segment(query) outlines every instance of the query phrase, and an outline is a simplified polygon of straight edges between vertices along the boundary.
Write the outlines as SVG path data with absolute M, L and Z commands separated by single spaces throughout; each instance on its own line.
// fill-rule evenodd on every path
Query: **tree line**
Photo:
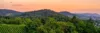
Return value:
M 73 18 L 61 16 L 55 16 L 41 17 L 10 17 L 6 16 L 8 17 L 4 16 L 0 16 L 0 25 L 3 24 L 9 24 L 7 25 L 11 24 L 14 25 L 12 24 L 17 25 L 21 25 L 21 24 L 25 25 L 24 29 L 25 27 L 24 31 L 27 33 L 100 33 L 100 28 L 96 27 L 95 24 L 94 20 L 91 19 L 93 18 L 91 18 L 87 20 L 81 20 L 79 19 L 75 16 L 71 17 Z

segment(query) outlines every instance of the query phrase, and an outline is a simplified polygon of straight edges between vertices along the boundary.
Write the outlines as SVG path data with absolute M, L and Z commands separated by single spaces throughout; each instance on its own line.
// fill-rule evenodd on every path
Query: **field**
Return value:
M 5 24 L 0 24 L 0 33 L 24 33 L 25 32 L 24 29 L 25 25 L 13 25 L 9 24 L 11 25 Z

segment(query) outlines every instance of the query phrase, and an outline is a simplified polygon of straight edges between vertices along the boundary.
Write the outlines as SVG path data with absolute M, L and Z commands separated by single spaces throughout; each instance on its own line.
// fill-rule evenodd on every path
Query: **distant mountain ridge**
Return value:
M 67 16 L 72 17 L 76 14 L 73 14 L 67 11 L 61 11 L 63 12 L 58 12 L 61 14 Z
M 29 12 L 26 12 L 21 15 L 22 16 L 31 16 L 42 17 L 49 16 L 58 15 L 62 15 L 58 13 L 53 11 L 54 10 L 46 9 L 40 9 L 42 10 L 37 10 Z
M 75 15 L 81 19 L 86 19 L 93 18 L 95 20 L 100 20 L 100 15 L 98 14 L 85 13 L 80 13 L 82 14 L 76 13 L 72 13 L 65 11 L 60 12 L 56 12 L 52 10 L 48 9 L 45 9 L 37 10 L 29 12 L 23 12 L 25 13 L 14 11 L 15 10 L 4 9 L 0 9 L 0 16 L 18 16 L 16 15 L 25 16 L 23 17 L 28 16 L 35 16 L 40 17 L 45 16 L 49 16 L 54 15 L 52 16 L 58 15 L 62 15 L 70 17 L 73 17 Z
M 87 19 L 91 18 L 95 20 L 100 20 L 100 15 L 95 13 L 72 13 L 65 11 L 59 12 L 61 14 L 64 14 L 62 15 L 73 17 L 71 16 L 76 16 L 81 19 Z
M 17 15 L 22 13 L 20 12 L 18 12 L 14 10 L 4 9 L 0 9 L 0 16 L 12 16 Z
M 75 15 L 82 19 L 87 19 L 91 18 L 95 20 L 100 20 L 100 15 L 95 13 L 90 14 L 92 13 L 85 13 L 81 14 L 77 14 Z

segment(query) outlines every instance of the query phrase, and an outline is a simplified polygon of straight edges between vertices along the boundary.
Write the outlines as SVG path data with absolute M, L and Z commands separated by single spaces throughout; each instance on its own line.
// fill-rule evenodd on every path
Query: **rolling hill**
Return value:
M 60 15 L 71 17 L 76 16 L 80 18 L 81 19 L 86 19 L 93 18 L 95 20 L 100 20 L 100 15 L 98 14 L 86 13 L 79 13 L 81 14 L 77 13 L 71 13 L 66 11 L 58 12 L 54 12 L 53 10 L 47 9 L 36 10 L 29 12 L 25 12 L 21 13 L 23 12 L 18 12 L 13 10 L 5 9 L 0 9 L 0 16 L 22 16 L 27 17 L 31 16 L 42 17 L 47 16 Z
M 41 9 L 41 10 L 35 10 L 36 11 L 26 12 L 21 15 L 20 15 L 25 17 L 25 16 L 28 17 L 28 16 L 36 16 L 36 17 L 47 17 L 47 16 L 53 16 L 53 15 L 56 16 L 56 15 L 63 15 L 53 11 L 53 10 L 50 10 L 50 9 Z M 63 16 L 64 16 L 64 15 Z
M 15 16 L 21 14 L 21 12 L 18 12 L 14 10 L 4 9 L 0 9 L 0 16 Z

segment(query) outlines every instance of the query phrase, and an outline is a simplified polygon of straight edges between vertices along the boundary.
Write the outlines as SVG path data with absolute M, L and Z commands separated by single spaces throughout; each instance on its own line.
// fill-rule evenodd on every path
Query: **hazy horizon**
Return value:
M 99 3 L 100 0 L 0 0 L 1 4 L 0 2 L 0 9 L 9 9 L 16 10 L 22 12 L 24 12 L 34 10 L 45 9 L 49 9 L 53 10 L 57 12 L 63 11 L 67 11 L 73 13 L 96 13 L 100 14 L 100 1 Z

